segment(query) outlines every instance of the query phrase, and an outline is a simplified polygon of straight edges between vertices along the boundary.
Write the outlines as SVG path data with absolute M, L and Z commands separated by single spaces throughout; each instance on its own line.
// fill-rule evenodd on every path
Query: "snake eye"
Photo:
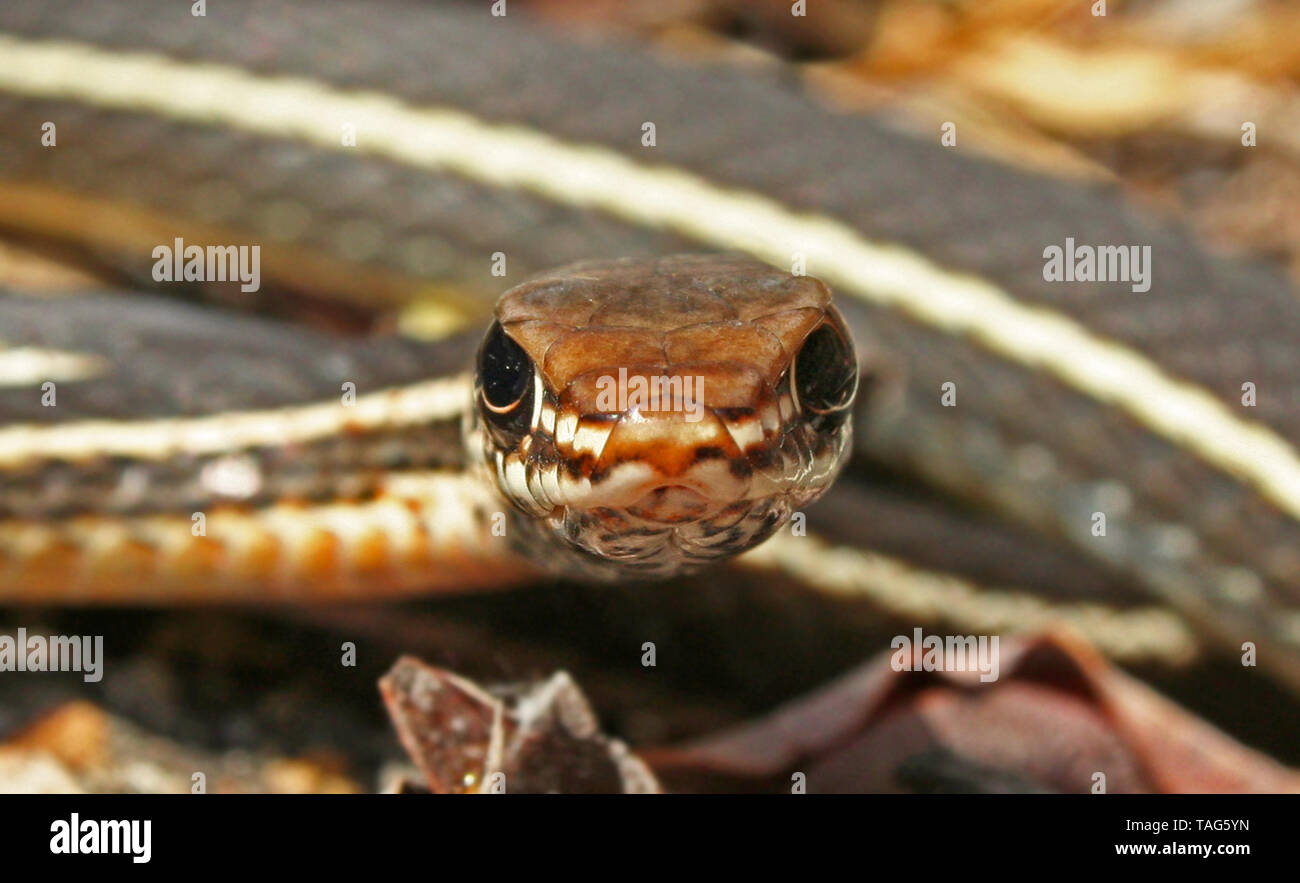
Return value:
M 513 446 L 530 428 L 533 408 L 534 390 L 532 361 L 520 346 L 507 334 L 499 323 L 493 323 L 479 351 L 477 363 L 477 383 L 481 391 L 482 415 L 502 445 Z
M 852 403 L 858 382 L 858 363 L 851 344 L 838 328 L 827 322 L 807 336 L 792 366 L 791 386 L 800 408 L 807 412 L 825 414 L 846 410 Z

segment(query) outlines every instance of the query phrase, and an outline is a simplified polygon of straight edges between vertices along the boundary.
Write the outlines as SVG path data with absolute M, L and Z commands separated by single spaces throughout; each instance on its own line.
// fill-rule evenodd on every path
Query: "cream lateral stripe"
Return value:
M 24 41 L 0 35 L 0 88 L 22 94 L 68 99 L 210 124 L 222 123 L 259 134 L 302 139 L 330 149 L 362 150 L 423 168 L 450 171 L 478 181 L 535 192 L 561 204 L 592 207 L 647 226 L 672 229 L 718 248 L 743 251 L 781 267 L 797 252 L 805 254 L 809 271 L 854 297 L 893 308 L 946 333 L 969 336 L 1004 358 L 1049 372 L 1081 392 L 1125 410 L 1143 425 L 1252 486 L 1300 521 L 1300 458 L 1288 442 L 1266 427 L 1240 418 L 1201 387 L 1171 378 L 1142 354 L 1097 336 L 1067 316 L 1021 303 L 988 281 L 942 269 L 911 249 L 869 242 L 849 226 L 829 217 L 797 213 L 760 194 L 722 188 L 675 168 L 643 166 L 606 148 L 567 143 L 521 127 L 486 124 L 461 111 L 415 107 L 375 92 L 346 92 L 303 78 L 257 76 L 229 66 L 187 63 L 148 53 L 115 53 L 81 43 Z M 341 147 L 341 124 L 351 122 L 362 135 L 356 147 Z
M 46 382 L 74 382 L 98 376 L 104 373 L 109 367 L 107 360 L 91 354 L 32 347 L 18 347 L 10 349 L 0 349 L 0 387 L 40 386 Z
M 920 569 L 891 557 L 858 549 L 831 545 L 814 535 L 796 537 L 784 530 L 736 559 L 742 565 L 784 572 L 830 596 L 867 601 L 893 615 L 927 623 L 944 622 L 982 634 L 1034 633 L 1066 624 L 1112 658 L 1128 662 L 1159 661 L 1176 666 L 1190 662 L 1197 653 L 1197 641 L 1183 619 L 1165 609 L 1148 607 L 1119 611 L 1097 604 L 1052 604 L 1026 592 L 982 588 L 958 576 Z
M 418 425 L 458 417 L 469 403 L 470 387 L 469 375 L 459 375 L 360 395 L 351 406 L 338 401 L 255 411 L 222 413 L 204 417 L 145 420 L 84 420 L 49 427 L 25 424 L 0 429 L 0 468 L 17 466 L 27 462 L 56 459 L 72 461 L 100 456 L 119 456 L 142 460 L 164 460 L 180 453 L 199 455 L 312 441 L 355 431 L 361 432 L 380 428 Z

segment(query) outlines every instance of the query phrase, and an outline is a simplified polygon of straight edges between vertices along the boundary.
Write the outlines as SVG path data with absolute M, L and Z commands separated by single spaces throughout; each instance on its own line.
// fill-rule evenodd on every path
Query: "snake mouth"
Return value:
M 628 514 L 646 522 L 668 525 L 694 521 L 707 517 L 721 507 L 717 502 L 699 491 L 682 485 L 671 485 L 658 488 L 646 494 L 627 507 Z

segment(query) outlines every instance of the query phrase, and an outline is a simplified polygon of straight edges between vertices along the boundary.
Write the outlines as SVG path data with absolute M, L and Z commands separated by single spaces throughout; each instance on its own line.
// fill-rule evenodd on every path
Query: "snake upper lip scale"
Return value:
M 781 272 L 742 256 L 681 255 L 656 259 L 581 262 L 540 276 L 503 293 L 479 353 L 467 438 L 471 457 L 479 453 L 500 490 L 513 506 L 519 531 L 534 540 L 559 539 L 562 553 L 542 556 L 554 569 L 582 576 L 670 576 L 746 550 L 781 528 L 795 510 L 824 493 L 847 459 L 853 425 L 849 419 L 858 382 L 858 363 L 850 335 L 822 282 Z M 670 391 L 649 407 L 628 404 L 626 390 L 606 402 L 602 395 L 614 377 L 620 386 L 642 379 L 644 387 Z

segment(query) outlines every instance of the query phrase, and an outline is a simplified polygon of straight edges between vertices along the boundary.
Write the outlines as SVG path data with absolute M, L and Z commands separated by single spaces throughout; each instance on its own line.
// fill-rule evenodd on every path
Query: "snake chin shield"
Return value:
M 532 279 L 504 293 L 478 353 L 472 407 L 465 426 L 466 445 L 510 504 L 509 533 L 520 549 L 564 574 L 608 579 L 668 577 L 738 553 L 764 540 L 829 487 L 848 456 L 858 365 L 850 335 L 824 284 L 810 277 L 790 275 L 740 256 L 687 255 L 648 260 L 631 259 L 575 264 Z

